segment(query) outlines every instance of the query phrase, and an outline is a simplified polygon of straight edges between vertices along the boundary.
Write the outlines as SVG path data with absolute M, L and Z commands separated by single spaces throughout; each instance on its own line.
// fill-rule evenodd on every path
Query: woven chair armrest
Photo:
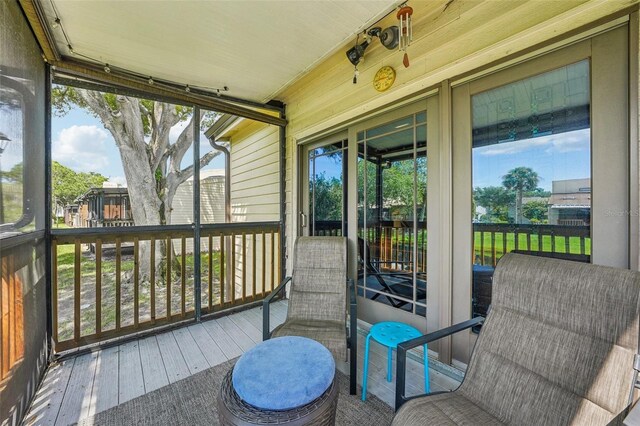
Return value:
M 484 317 L 476 317 L 469 320 L 420 336 L 402 343 L 398 344 L 397 349 L 396 384 L 396 401 L 395 406 L 396 412 L 408 399 L 405 395 L 406 369 L 406 365 L 407 351 L 416 347 L 421 346 L 470 328 L 483 323 L 485 319 Z
M 285 277 L 281 283 L 263 300 L 263 342 L 269 339 L 271 335 L 270 328 L 270 304 L 273 300 L 275 296 L 282 292 L 283 288 L 284 290 L 289 281 L 291 281 L 291 276 Z

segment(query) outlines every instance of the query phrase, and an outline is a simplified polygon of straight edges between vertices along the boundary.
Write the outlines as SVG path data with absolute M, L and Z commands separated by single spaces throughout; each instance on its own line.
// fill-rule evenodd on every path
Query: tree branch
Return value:
M 118 111 L 113 111 L 104 98 L 101 93 L 84 89 L 75 89 L 78 95 L 92 112 L 97 115 L 105 127 L 113 133 L 118 132 L 122 129 L 116 128 L 122 126 L 122 122 L 121 117 Z
M 180 117 L 176 110 L 175 105 L 158 102 L 154 102 L 152 121 L 152 129 L 151 146 L 152 156 L 151 158 L 153 170 L 157 169 L 160 163 L 167 158 L 167 147 L 169 147 L 169 137 L 171 128 L 180 121 Z
M 181 184 L 191 177 L 192 177 L 194 173 L 194 168 L 192 164 L 177 173 L 177 180 L 176 178 L 177 186 Z M 213 159 L 221 153 L 218 151 L 211 151 L 203 155 L 200 159 L 200 168 L 202 168 L 209 164 Z
M 182 131 L 174 144 L 166 151 L 170 159 L 170 171 L 179 173 L 182 160 L 185 154 L 193 142 L 193 129 L 195 117 L 193 114 L 188 124 Z

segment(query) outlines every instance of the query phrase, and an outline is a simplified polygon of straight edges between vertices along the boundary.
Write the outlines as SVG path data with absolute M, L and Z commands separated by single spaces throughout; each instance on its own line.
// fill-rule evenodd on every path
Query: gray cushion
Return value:
M 307 337 L 317 341 L 324 345 L 326 348 L 330 350 L 337 360 L 345 360 L 347 355 L 347 339 L 345 323 L 334 321 L 318 321 L 296 320 L 290 320 L 277 327 L 272 333 L 272 337 L 289 336 L 296 336 Z
M 520 425 L 577 424 L 605 425 L 625 408 L 632 380 L 632 367 L 638 339 L 640 273 L 632 271 L 559 260 L 507 253 L 500 261 L 494 275 L 493 284 L 492 309 L 479 336 L 463 383 L 457 393 L 503 423 Z
M 425 426 L 429 425 L 446 426 L 452 425 L 471 426 L 496 425 L 502 424 L 500 421 L 460 394 L 455 392 L 451 393 L 435 395 L 428 397 L 418 398 L 411 400 L 404 404 L 393 419 L 393 425 L 400 426 Z

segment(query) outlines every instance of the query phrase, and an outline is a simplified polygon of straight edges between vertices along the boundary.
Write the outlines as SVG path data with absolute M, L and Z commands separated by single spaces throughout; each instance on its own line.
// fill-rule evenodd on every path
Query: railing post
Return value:
M 193 188 L 194 234 L 193 252 L 194 258 L 194 298 L 195 320 L 199 322 L 201 319 L 201 254 L 200 239 L 201 241 L 200 228 L 201 221 L 200 214 L 200 121 L 200 108 L 194 105 L 193 116 L 194 123 L 193 130 L 193 145 L 194 165 Z M 227 175 L 224 179 L 231 179 Z

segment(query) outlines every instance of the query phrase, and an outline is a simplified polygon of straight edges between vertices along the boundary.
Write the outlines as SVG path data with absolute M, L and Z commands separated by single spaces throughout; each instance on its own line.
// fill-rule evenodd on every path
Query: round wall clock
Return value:
M 392 86 L 395 80 L 396 76 L 396 72 L 392 67 L 388 66 L 384 66 L 376 72 L 373 81 L 373 85 L 376 90 L 380 92 L 386 91 L 388 89 Z

